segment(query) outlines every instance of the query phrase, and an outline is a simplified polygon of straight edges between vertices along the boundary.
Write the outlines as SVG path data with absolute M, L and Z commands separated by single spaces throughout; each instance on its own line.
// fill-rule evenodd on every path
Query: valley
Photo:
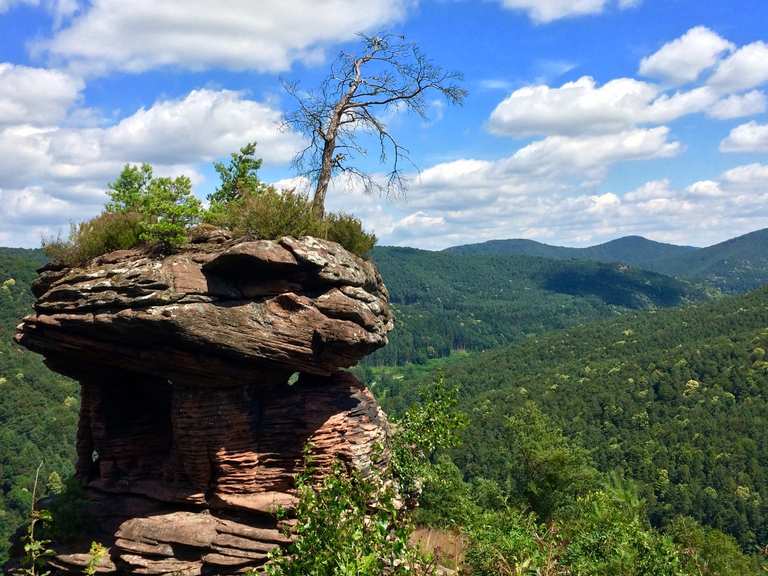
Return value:
M 450 453 L 464 481 L 472 485 L 490 481 L 513 505 L 526 507 L 526 491 L 513 472 L 516 460 L 503 429 L 523 406 L 534 406 L 586 454 L 586 462 L 601 474 L 633 480 L 652 524 L 663 531 L 683 515 L 736 537 L 743 551 L 751 553 L 768 538 L 768 443 L 764 423 L 768 413 L 768 288 L 729 297 L 768 273 L 751 259 L 749 279 L 742 274 L 746 257 L 736 241 L 729 245 L 729 259 L 688 247 L 648 244 L 640 239 L 626 240 L 629 252 L 603 249 L 584 254 L 516 253 L 511 249 L 478 245 L 436 252 L 390 247 L 376 247 L 372 255 L 388 285 L 397 320 L 390 344 L 354 369 L 388 411 L 401 415 L 416 401 L 418 389 L 440 374 L 459 390 L 459 403 L 470 419 L 461 446 Z M 37 356 L 10 344 L 14 326 L 31 306 L 30 284 L 45 257 L 39 250 L 0 249 L 0 335 L 0 418 L 3 422 L 0 458 L 0 536 L 5 540 L 20 522 L 30 502 L 29 488 L 36 466 L 43 461 L 50 482 L 70 476 L 79 395 L 75 384 L 48 371 Z M 687 278 L 660 273 L 679 271 L 670 261 L 697 257 L 700 263 Z M 711 280 L 715 271 L 739 283 Z

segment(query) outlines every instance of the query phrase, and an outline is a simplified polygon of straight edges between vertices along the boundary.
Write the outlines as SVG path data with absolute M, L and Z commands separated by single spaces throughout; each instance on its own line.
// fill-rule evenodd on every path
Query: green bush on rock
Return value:
M 71 227 L 68 238 L 45 239 L 42 246 L 51 260 L 70 266 L 80 265 L 93 258 L 112 251 L 145 245 L 167 252 L 178 248 L 186 242 L 191 228 L 202 222 L 228 229 L 236 235 L 246 235 L 261 239 L 275 239 L 285 236 L 314 236 L 337 242 L 349 250 L 361 256 L 367 255 L 376 243 L 376 237 L 363 229 L 361 221 L 350 215 L 339 213 L 318 217 L 313 214 L 311 202 L 306 195 L 292 190 L 280 191 L 260 181 L 256 173 L 262 162 L 255 157 L 255 143 L 250 143 L 232 155 L 229 164 L 217 162 L 214 166 L 220 177 L 220 186 L 209 196 L 210 206 L 206 211 L 193 193 L 189 177 L 155 177 L 151 166 L 145 163 L 140 166 L 126 165 L 117 179 L 108 185 L 108 202 L 99 216 Z
M 376 241 L 376 236 L 364 231 L 360 220 L 350 215 L 331 213 L 320 219 L 313 214 L 310 199 L 304 194 L 291 190 L 279 191 L 272 187 L 263 187 L 255 191 L 247 191 L 229 201 L 212 203 L 210 209 L 205 215 L 205 222 L 231 231 L 237 235 L 247 235 L 262 239 L 276 239 L 283 236 L 314 236 L 337 242 L 352 252 L 364 256 L 372 249 Z
M 110 201 L 106 207 L 106 213 L 127 214 L 139 214 L 139 239 L 148 244 L 155 244 L 167 249 L 178 247 L 186 241 L 187 230 L 193 225 L 199 222 L 202 215 L 201 203 L 192 193 L 190 179 L 184 175 L 175 178 L 161 177 L 154 177 L 151 166 L 144 164 L 140 167 L 127 165 L 117 180 L 109 184 L 108 194 Z
M 206 223 L 228 229 L 237 235 L 247 235 L 262 239 L 276 239 L 283 236 L 301 237 L 309 235 L 337 242 L 349 250 L 361 256 L 367 255 L 376 243 L 375 235 L 365 232 L 359 219 L 343 213 L 331 213 L 319 218 L 314 212 L 311 199 L 307 195 L 294 190 L 279 190 L 260 181 L 256 173 L 261 165 L 261 160 L 255 158 L 255 144 L 251 143 L 232 154 L 229 164 L 215 163 L 215 168 L 220 177 L 220 186 L 208 198 L 211 204 L 204 217 Z
M 64 240 L 60 238 L 44 240 L 43 249 L 50 260 L 70 266 L 75 266 L 108 252 L 135 247 L 141 242 L 140 215 L 134 212 L 116 213 L 106 212 L 90 220 L 71 226 L 68 239 Z
M 67 240 L 57 239 L 44 241 L 44 250 L 51 260 L 72 266 L 82 264 L 88 260 L 111 251 L 132 248 L 142 244 L 155 245 L 165 250 L 173 249 L 186 241 L 188 229 L 200 220 L 202 214 L 201 203 L 192 195 L 190 179 L 182 175 L 176 178 L 154 177 L 151 166 L 145 164 L 139 167 L 126 165 L 117 180 L 109 184 L 107 193 L 110 199 L 101 215 L 72 227 Z

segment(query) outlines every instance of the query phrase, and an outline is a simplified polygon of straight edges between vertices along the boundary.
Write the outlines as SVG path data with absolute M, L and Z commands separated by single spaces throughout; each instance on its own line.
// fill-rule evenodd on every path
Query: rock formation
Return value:
M 80 381 L 82 390 L 75 473 L 87 488 L 87 512 L 94 520 L 94 530 L 68 549 L 61 549 L 51 564 L 64 572 L 82 573 L 91 539 L 109 546 L 110 554 L 99 566 L 100 573 L 189 575 L 237 573 L 262 565 L 269 550 L 288 541 L 273 512 L 295 502 L 294 478 L 304 465 L 303 447 L 310 446 L 317 473 L 324 474 L 336 458 L 366 476 L 386 466 L 389 425 L 373 397 L 351 374 L 342 371 L 385 343 L 392 324 L 387 291 L 374 266 L 330 242 L 314 239 L 232 240 L 219 230 L 200 235 L 179 253 L 163 256 L 139 250 L 113 252 L 78 268 L 44 267 L 34 286 L 36 311 L 19 325 L 16 338 L 21 345 L 42 354 L 50 368 Z

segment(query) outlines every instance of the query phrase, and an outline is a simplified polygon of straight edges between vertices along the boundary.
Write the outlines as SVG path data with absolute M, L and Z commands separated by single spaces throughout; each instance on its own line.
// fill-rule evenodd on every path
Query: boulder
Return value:
M 204 229 L 180 252 L 165 256 L 142 250 L 119 251 L 97 258 L 81 268 L 44 267 L 34 285 L 35 309 L 17 328 L 16 341 L 43 356 L 49 367 L 81 382 L 76 474 L 87 490 L 86 512 L 96 519 L 92 533 L 82 535 L 81 542 L 62 550 L 50 565 L 63 573 L 81 573 L 88 562 L 88 545 L 92 539 L 109 547 L 109 557 L 98 564 L 98 574 L 237 574 L 263 564 L 270 550 L 287 542 L 286 529 L 276 519 L 276 510 L 290 510 L 296 501 L 295 478 L 304 468 L 306 446 L 312 455 L 313 473 L 322 478 L 337 460 L 366 477 L 387 468 L 389 425 L 372 394 L 344 369 L 385 344 L 393 323 L 386 289 L 375 267 L 334 243 L 310 237 L 273 240 L 232 239 L 222 231 Z

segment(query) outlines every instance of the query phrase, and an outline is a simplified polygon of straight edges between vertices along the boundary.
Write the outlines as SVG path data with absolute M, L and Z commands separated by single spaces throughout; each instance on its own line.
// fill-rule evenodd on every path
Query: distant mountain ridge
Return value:
M 620 262 L 643 267 L 662 259 L 677 257 L 700 250 L 691 246 L 681 246 L 653 241 L 640 236 L 626 236 L 605 243 L 583 248 L 557 246 L 523 239 L 493 240 L 477 244 L 462 245 L 445 249 L 445 252 L 468 254 L 490 254 L 501 255 L 512 254 L 534 256 L 563 260 L 572 259 L 589 260 L 601 262 Z
M 690 253 L 662 259 L 650 264 L 649 269 L 660 273 L 704 280 L 726 292 L 738 293 L 752 290 L 768 283 L 768 228 L 742 235 L 706 248 L 697 249 Z
M 745 292 L 768 283 L 768 228 L 753 232 L 704 248 L 681 246 L 653 241 L 640 236 L 627 236 L 598 245 L 582 248 L 555 246 L 523 239 L 496 240 L 447 248 L 444 252 L 474 255 L 521 255 L 536 256 L 560 260 L 588 260 L 600 262 L 621 262 L 668 275 L 706 282 L 726 292 Z

